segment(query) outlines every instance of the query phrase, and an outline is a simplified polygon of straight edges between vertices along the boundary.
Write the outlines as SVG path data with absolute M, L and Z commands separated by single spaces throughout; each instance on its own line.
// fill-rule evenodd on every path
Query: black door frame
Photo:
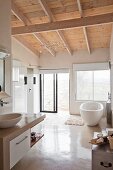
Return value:
M 53 92 L 53 96 L 54 102 L 53 111 L 47 111 L 43 109 L 44 101 L 44 87 L 43 89 L 44 81 L 44 74 L 40 74 L 40 112 L 53 113 L 57 113 L 57 109 L 58 103 L 57 99 L 58 97 L 58 85 L 57 87 L 58 82 L 57 78 L 57 74 L 52 73 L 54 77 L 53 82 L 53 87 L 54 85 Z M 42 79 L 43 77 L 43 81 Z

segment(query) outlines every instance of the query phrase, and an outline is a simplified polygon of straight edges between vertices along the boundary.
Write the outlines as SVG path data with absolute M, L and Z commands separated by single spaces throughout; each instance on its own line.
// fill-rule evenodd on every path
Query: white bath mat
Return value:
M 70 125 L 83 126 L 84 124 L 84 123 L 83 119 L 79 116 L 70 116 L 66 122 L 65 121 L 65 125 Z

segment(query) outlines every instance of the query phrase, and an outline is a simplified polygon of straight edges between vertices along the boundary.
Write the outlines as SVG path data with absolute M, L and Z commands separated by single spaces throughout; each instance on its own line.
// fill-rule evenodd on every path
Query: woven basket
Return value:
M 113 149 L 113 137 L 109 136 L 108 138 L 110 146 L 110 149 Z

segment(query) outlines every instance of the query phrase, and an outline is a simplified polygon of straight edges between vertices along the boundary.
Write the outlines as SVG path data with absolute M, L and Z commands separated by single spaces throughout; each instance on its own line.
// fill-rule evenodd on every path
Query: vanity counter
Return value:
M 11 128 L 8 128 L 4 129 L 0 128 L 0 140 L 6 138 L 6 139 L 10 139 L 11 140 L 13 138 L 17 136 L 28 129 L 33 127 L 45 119 L 45 114 L 38 113 L 40 114 L 23 114 L 22 118 L 19 123 L 15 126 Z
M 15 126 L 11 128 L 1 129 L 0 130 L 0 170 L 10 170 L 10 142 L 17 138 L 23 134 L 28 131 L 30 131 L 31 128 L 38 124 L 46 118 L 45 114 L 40 114 L 41 113 L 37 114 L 23 114 L 22 118 L 19 123 Z

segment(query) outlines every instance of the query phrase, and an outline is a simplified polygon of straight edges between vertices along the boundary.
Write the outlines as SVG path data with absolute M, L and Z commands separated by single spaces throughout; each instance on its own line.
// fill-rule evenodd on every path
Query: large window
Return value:
M 106 101 L 108 98 L 108 92 L 110 92 L 110 71 L 108 70 L 97 70 L 95 71 L 79 71 L 75 72 L 77 73 L 76 77 L 77 75 L 77 83 L 76 96 L 76 100 L 89 100 L 102 101 Z

